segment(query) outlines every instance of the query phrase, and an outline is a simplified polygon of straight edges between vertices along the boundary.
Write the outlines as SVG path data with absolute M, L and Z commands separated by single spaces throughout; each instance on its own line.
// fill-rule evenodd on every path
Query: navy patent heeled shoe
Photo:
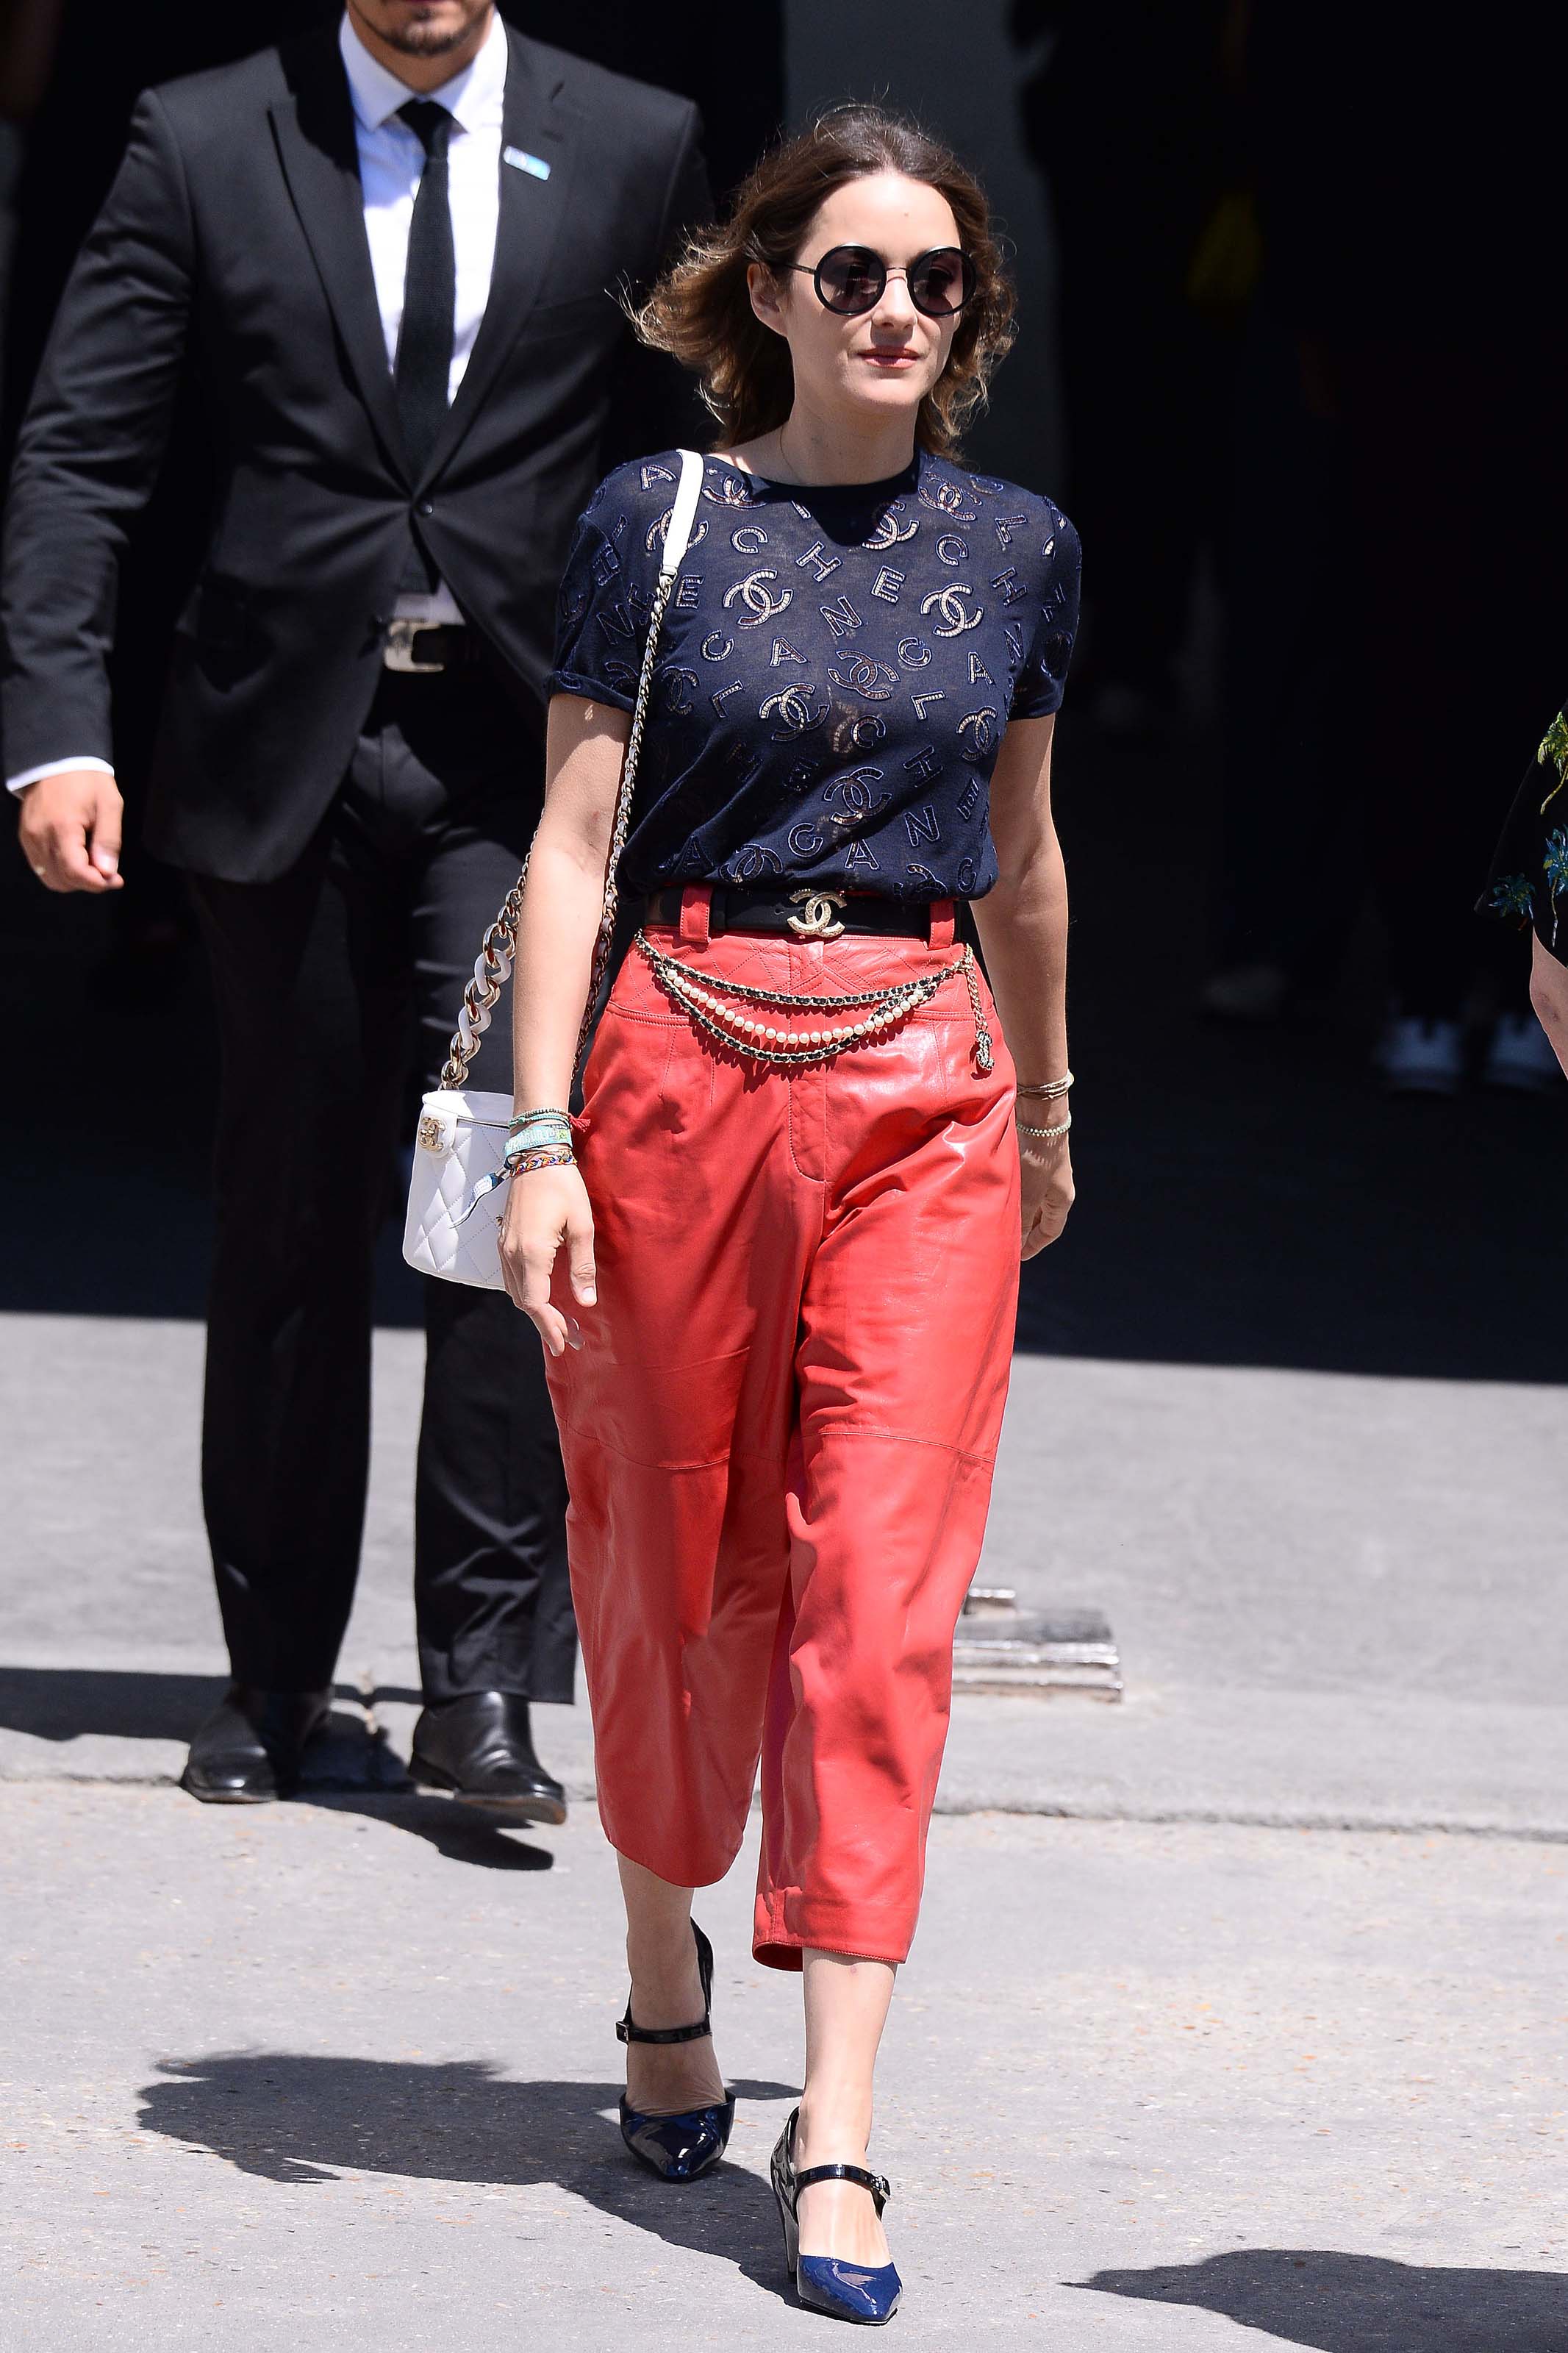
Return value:
M 723 2154 L 733 2126 L 735 2104 L 733 2093 L 721 2102 L 691 2111 L 653 2116 L 632 2108 L 623 2093 L 619 2109 L 621 2134 L 629 2150 L 657 2175 L 667 2181 L 690 2181 L 712 2168 Z M 645 2030 L 633 2024 L 629 2000 L 625 2016 L 616 2024 L 616 2037 L 623 2043 L 676 2044 L 702 2039 L 710 2032 L 710 1999 L 713 1972 L 712 1947 L 697 1924 L 692 1922 L 704 2007 L 702 2019 L 695 2024 L 667 2030 Z
M 800 2255 L 797 2203 L 801 2190 L 826 2179 L 849 2180 L 868 2190 L 879 2220 L 891 2192 L 886 2179 L 861 2168 L 837 2162 L 796 2170 L 793 2158 L 798 2108 L 792 2113 L 772 2157 L 771 2176 L 784 2235 L 786 2263 L 802 2305 L 859 2325 L 885 2325 L 898 2308 L 902 2284 L 895 2265 L 868 2266 L 839 2258 Z

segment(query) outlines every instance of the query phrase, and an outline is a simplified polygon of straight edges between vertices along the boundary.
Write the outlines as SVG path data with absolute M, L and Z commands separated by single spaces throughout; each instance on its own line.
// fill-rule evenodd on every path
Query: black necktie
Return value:
M 403 313 L 394 370 L 396 404 L 407 454 L 416 477 L 422 474 L 447 412 L 456 297 L 456 261 L 449 205 L 447 152 L 455 119 L 446 108 L 430 100 L 414 100 L 398 109 L 399 118 L 414 131 L 425 150 L 426 161 L 412 211 L 405 270 Z

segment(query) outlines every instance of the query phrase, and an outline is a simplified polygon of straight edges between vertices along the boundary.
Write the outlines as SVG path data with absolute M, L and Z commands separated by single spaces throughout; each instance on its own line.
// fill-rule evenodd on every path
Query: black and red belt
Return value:
M 813 939 L 837 935 L 841 933 L 926 938 L 930 933 L 933 905 L 943 911 L 952 902 L 901 902 L 816 886 L 773 892 L 715 885 L 710 887 L 708 927 L 710 937 L 738 930 Z M 640 919 L 644 924 L 679 927 L 684 887 L 677 886 L 648 895 Z

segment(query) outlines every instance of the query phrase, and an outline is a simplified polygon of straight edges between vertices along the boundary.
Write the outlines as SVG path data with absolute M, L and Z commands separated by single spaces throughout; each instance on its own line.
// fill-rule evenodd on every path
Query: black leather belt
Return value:
M 463 625 L 394 617 L 386 625 L 383 659 L 384 669 L 397 675 L 431 675 L 473 668 L 481 660 L 476 632 Z
M 837 936 L 840 933 L 925 937 L 930 930 L 931 910 L 925 902 L 906 902 L 815 887 L 773 892 L 713 886 L 708 920 L 710 937 L 731 931 L 749 931 L 811 938 Z M 677 886 L 648 896 L 640 920 L 647 924 L 678 927 L 680 922 L 682 888 Z

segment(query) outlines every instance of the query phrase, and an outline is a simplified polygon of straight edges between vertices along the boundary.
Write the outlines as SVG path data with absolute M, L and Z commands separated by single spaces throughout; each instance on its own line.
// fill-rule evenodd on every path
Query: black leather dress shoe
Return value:
M 261 1803 L 288 1792 L 297 1779 L 301 1754 L 310 1737 L 324 1725 L 331 1709 L 331 1692 L 271 1693 L 232 1682 L 218 1706 L 195 1736 L 180 1786 L 204 1803 Z
M 515 1694 L 484 1691 L 426 1707 L 416 1724 L 412 1746 L 411 1772 L 416 1783 L 513 1820 L 561 1826 L 566 1820 L 565 1790 L 539 1763 L 531 1744 L 528 1701 Z

